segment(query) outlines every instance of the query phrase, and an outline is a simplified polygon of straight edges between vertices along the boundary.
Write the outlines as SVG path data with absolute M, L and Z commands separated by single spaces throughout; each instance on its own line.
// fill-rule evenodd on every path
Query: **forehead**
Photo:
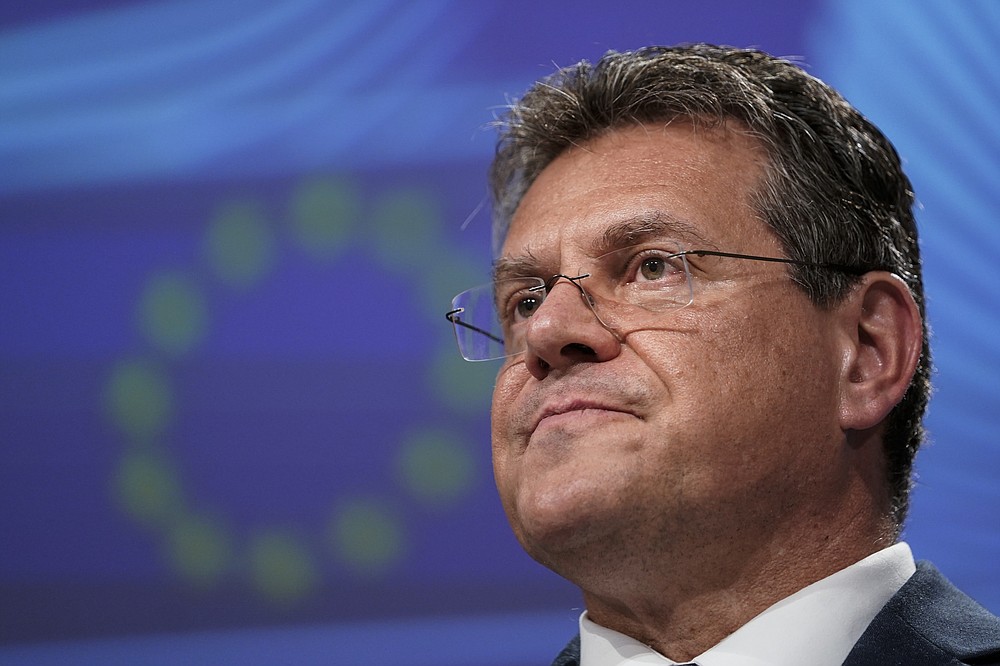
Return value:
M 660 126 L 640 125 L 614 130 L 564 151 L 539 175 L 525 195 L 514 216 L 500 255 L 505 256 L 588 253 L 612 227 L 653 219 L 688 246 L 704 242 L 721 247 L 747 249 L 747 243 L 772 245 L 772 236 L 751 208 L 751 195 L 762 177 L 768 157 L 758 141 L 730 127 L 706 127 L 677 122 Z

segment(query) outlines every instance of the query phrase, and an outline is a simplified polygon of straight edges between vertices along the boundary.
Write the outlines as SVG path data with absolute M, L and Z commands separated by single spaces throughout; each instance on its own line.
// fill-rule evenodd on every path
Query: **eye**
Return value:
M 639 269 L 639 274 L 643 279 L 651 281 L 661 279 L 667 271 L 668 267 L 664 259 L 660 257 L 645 257 L 641 262 Z
M 537 295 L 533 294 L 517 299 L 514 307 L 517 317 L 522 318 L 527 318 L 531 317 L 542 303 L 542 298 Z
M 678 256 L 674 253 L 655 249 L 642 251 L 633 260 L 633 268 L 629 273 L 630 280 L 636 282 L 658 282 L 673 281 L 685 275 L 683 258 Z
M 499 281 L 494 286 L 494 296 L 497 312 L 501 322 L 504 327 L 515 325 L 532 316 L 540 306 L 545 297 L 544 288 L 539 280 L 528 280 L 514 279 Z

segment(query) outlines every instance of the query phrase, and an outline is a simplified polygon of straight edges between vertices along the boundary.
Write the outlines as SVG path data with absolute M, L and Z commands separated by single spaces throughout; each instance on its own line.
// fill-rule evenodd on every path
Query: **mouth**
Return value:
M 607 418 L 617 418 L 623 416 L 636 416 L 636 414 L 624 408 L 608 403 L 584 399 L 576 399 L 546 405 L 541 409 L 533 423 L 532 432 L 540 428 L 579 421 L 592 421 Z

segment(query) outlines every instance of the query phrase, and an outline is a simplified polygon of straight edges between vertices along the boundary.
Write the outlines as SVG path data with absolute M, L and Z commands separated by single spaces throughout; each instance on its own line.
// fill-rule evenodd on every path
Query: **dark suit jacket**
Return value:
M 1000 620 L 955 587 L 928 562 L 919 562 L 915 573 L 878 613 L 844 662 L 845 666 L 957 666 L 964 664 L 979 666 L 1000 666 Z M 579 666 L 579 635 L 566 646 L 551 666 Z

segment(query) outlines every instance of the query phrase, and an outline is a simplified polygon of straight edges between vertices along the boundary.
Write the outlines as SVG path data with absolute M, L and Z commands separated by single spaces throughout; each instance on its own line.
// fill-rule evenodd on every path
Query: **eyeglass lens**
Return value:
M 461 354 L 469 361 L 491 360 L 514 356 L 524 351 L 531 319 L 539 310 L 558 279 L 565 278 L 578 287 L 586 307 L 590 307 L 600 323 L 608 328 L 644 325 L 651 314 L 687 305 L 692 301 L 692 284 L 686 257 L 675 242 L 651 242 L 619 249 L 595 258 L 587 272 L 553 276 L 547 281 L 539 277 L 503 279 L 462 292 L 455 297 L 448 318 L 453 322 Z

